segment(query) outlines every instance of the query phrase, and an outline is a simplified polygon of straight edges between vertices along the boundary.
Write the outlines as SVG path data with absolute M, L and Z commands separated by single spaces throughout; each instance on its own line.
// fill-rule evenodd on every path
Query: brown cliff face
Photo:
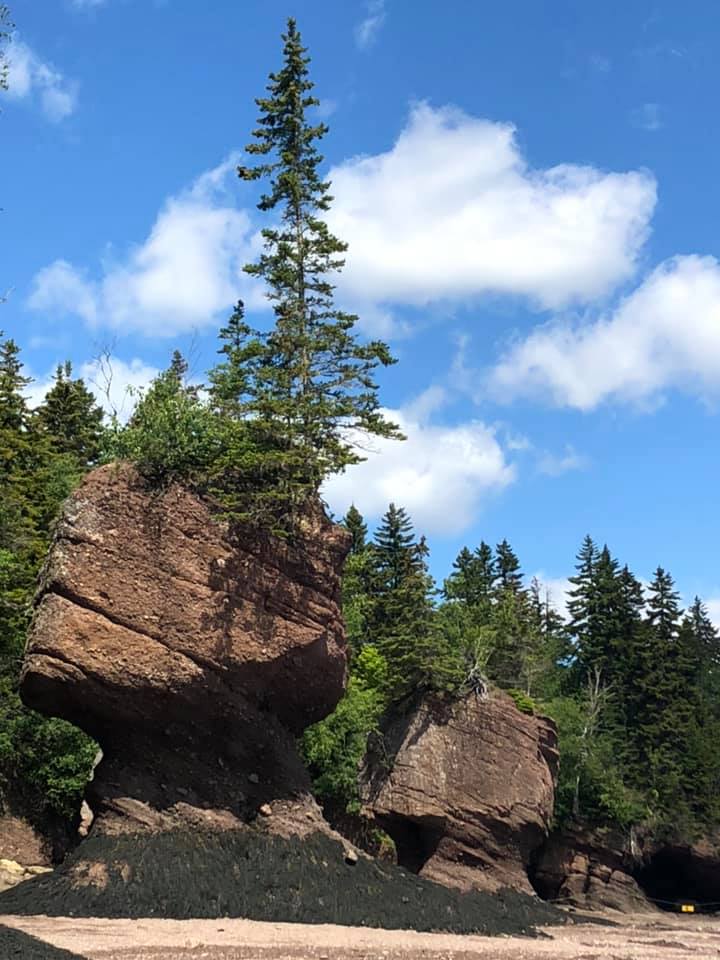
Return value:
M 72 721 L 97 739 L 105 754 L 89 790 L 100 828 L 121 828 L 125 820 L 152 827 L 181 820 L 246 819 L 264 803 L 275 803 L 278 812 L 309 791 L 308 778 L 295 750 L 294 735 L 332 711 L 343 692 L 346 670 L 345 640 L 340 608 L 340 575 L 349 536 L 319 511 L 306 519 L 301 539 L 293 544 L 234 530 L 211 512 L 206 503 L 180 486 L 150 493 L 130 467 L 113 465 L 93 471 L 66 504 L 42 579 L 21 679 L 22 698 L 35 710 Z M 317 809 L 308 799 L 307 819 L 314 819 Z
M 505 886 L 531 893 L 527 870 L 531 856 L 547 835 L 552 814 L 558 758 L 556 728 L 549 719 L 522 714 L 506 695 L 481 700 L 473 694 L 452 706 L 426 702 L 408 718 L 398 722 L 385 734 L 383 750 L 372 756 L 363 775 L 363 798 L 366 806 L 397 843 L 399 863 L 429 878 L 462 889 L 496 890 Z

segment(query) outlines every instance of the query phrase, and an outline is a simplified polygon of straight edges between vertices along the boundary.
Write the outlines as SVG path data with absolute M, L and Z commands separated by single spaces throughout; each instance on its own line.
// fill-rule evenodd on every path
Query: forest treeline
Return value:
M 474 550 L 463 548 L 439 588 L 428 573 L 428 550 L 423 538 L 414 535 L 410 518 L 402 508 L 391 504 L 371 540 L 361 514 L 353 507 L 343 520 L 354 543 L 344 576 L 343 600 L 351 654 L 351 677 L 347 692 L 334 714 L 305 733 L 304 748 L 320 797 L 351 811 L 358 807 L 357 774 L 370 735 L 381 736 L 385 722 L 427 695 L 449 698 L 504 689 L 521 710 L 549 715 L 559 724 L 560 770 L 555 812 L 558 824 L 575 817 L 624 826 L 642 823 L 686 838 L 716 827 L 720 819 L 720 639 L 699 597 L 684 611 L 671 575 L 659 566 L 647 588 L 604 547 L 585 537 L 570 584 L 567 616 L 561 616 L 536 578 L 526 584 L 516 554 L 506 539 L 494 548 L 483 542 Z
M 293 19 L 283 36 L 283 64 L 270 78 L 247 155 L 255 164 L 237 168 L 241 179 L 262 184 L 257 207 L 266 217 L 261 254 L 244 269 L 263 283 L 274 315 L 268 329 L 251 328 L 240 302 L 219 334 L 218 360 L 202 386 L 188 382 L 186 362 L 179 353 L 136 401 L 128 423 L 104 415 L 88 386 L 63 363 L 40 406 L 31 409 L 18 344 L 0 336 L 0 798 L 19 801 L 38 814 L 75 812 L 96 751 L 94 743 L 65 722 L 41 718 L 21 706 L 16 687 L 35 585 L 60 506 L 88 468 L 117 459 L 130 460 L 152 488 L 180 481 L 208 499 L 228 519 L 292 538 L 309 499 L 317 498 L 326 479 L 363 459 L 351 438 L 361 434 L 403 439 L 397 427 L 382 415 L 375 373 L 394 362 L 386 344 L 357 337 L 354 317 L 335 305 L 332 278 L 343 265 L 344 243 L 331 234 L 323 216 L 331 206 L 330 185 L 321 178 L 318 145 L 328 128 L 315 121 L 309 60 Z M 548 712 L 559 724 L 561 761 L 556 817 L 584 816 L 625 825 L 642 822 L 688 836 L 719 822 L 720 648 L 717 633 L 699 599 L 683 612 L 671 576 L 659 567 L 647 589 L 604 548 L 587 538 L 580 547 L 567 620 L 560 616 L 537 582 L 526 583 L 509 542 L 463 550 L 439 588 L 429 574 L 427 545 L 401 506 L 390 505 L 372 539 L 356 508 L 343 519 L 353 540 L 342 587 L 350 651 L 350 677 L 347 693 L 334 714 L 306 732 L 302 744 L 320 798 L 348 810 L 358 809 L 357 772 L 369 737 L 421 697 L 485 696 L 494 686 L 508 691 L 521 710 Z

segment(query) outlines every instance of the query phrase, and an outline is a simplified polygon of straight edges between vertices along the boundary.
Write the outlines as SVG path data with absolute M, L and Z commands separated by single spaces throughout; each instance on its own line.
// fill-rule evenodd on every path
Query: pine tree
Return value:
M 497 591 L 509 590 L 515 593 L 522 591 L 522 577 L 518 558 L 505 538 L 496 548 L 496 587 Z
M 433 603 L 434 585 L 427 566 L 428 549 L 424 538 L 415 539 L 411 520 L 405 510 L 391 503 L 375 534 L 370 554 L 373 560 L 373 613 L 370 636 L 387 663 L 388 694 L 394 700 L 430 689 L 448 690 L 461 681 L 462 668 L 459 658 L 459 651 L 450 649 L 445 635 L 436 628 Z
M 352 539 L 350 553 L 353 555 L 360 553 L 366 549 L 367 545 L 367 537 L 368 529 L 363 517 L 353 503 L 348 510 L 342 522 L 351 535 Z
M 660 808 L 667 811 L 675 807 L 678 817 L 685 810 L 687 798 L 684 783 L 684 753 L 697 703 L 697 691 L 692 682 L 692 667 L 689 655 L 687 631 L 681 631 L 681 613 L 678 595 L 671 575 L 659 566 L 648 589 L 646 623 L 641 674 L 638 678 L 638 714 L 634 736 L 640 759 L 639 776 L 651 785 Z
M 12 340 L 3 340 L 0 336 L 0 809 L 10 800 L 27 803 L 41 819 L 49 806 L 70 818 L 77 810 L 96 747 L 87 737 L 62 721 L 46 719 L 23 708 L 17 690 L 17 677 L 39 568 L 50 538 L 50 526 L 68 489 L 61 482 L 64 471 L 57 468 L 65 456 L 54 451 L 52 439 L 39 429 L 38 419 L 31 415 L 23 393 L 31 380 L 24 375 L 18 347 Z
M 588 674 L 593 675 L 598 670 L 604 683 L 611 687 L 615 678 L 615 671 L 620 651 L 621 584 L 619 578 L 619 566 L 606 544 L 597 556 L 593 576 L 593 586 L 594 600 L 589 619 L 589 627 L 579 646 L 578 657 Z
M 32 569 L 32 559 L 41 550 L 34 527 L 31 492 L 35 482 L 34 475 L 36 466 L 34 446 L 29 431 L 31 418 L 24 392 L 32 380 L 24 374 L 18 346 L 13 339 L 4 340 L 0 330 L 0 504 L 0 548 L 24 557 L 20 567 Z
M 707 608 L 700 598 L 696 596 L 688 612 L 689 627 L 692 635 L 692 645 L 696 676 L 706 693 L 717 690 L 720 679 L 720 634 L 711 620 Z
M 0 430 L 18 433 L 26 431 L 29 415 L 27 403 L 24 394 L 25 388 L 32 382 L 30 378 L 22 375 L 23 365 L 20 359 L 20 349 L 13 339 L 2 340 L 4 332 L 0 331 Z
M 247 393 L 249 379 L 256 374 L 255 361 L 265 350 L 257 332 L 252 330 L 245 320 L 244 302 L 239 299 L 227 323 L 219 332 L 220 347 L 218 351 L 224 359 L 209 372 L 211 400 L 215 409 L 226 419 L 234 421 L 242 420 L 246 413 Z
M 462 548 L 453 564 L 452 572 L 443 584 L 443 594 L 445 599 L 464 603 L 479 612 L 481 608 L 487 621 L 491 602 L 495 573 L 492 549 L 483 542 L 473 553 L 466 547 Z
M 467 547 L 463 547 L 454 562 L 452 572 L 443 585 L 443 596 L 449 600 L 458 600 L 466 603 L 470 602 L 469 597 L 471 589 L 472 572 L 475 558 Z
M 406 578 L 422 570 L 423 562 L 414 534 L 412 522 L 405 509 L 391 503 L 382 519 L 379 527 L 375 533 L 373 547 L 378 577 L 382 590 L 391 591 L 401 586 Z
M 265 179 L 268 185 L 257 206 L 277 218 L 279 225 L 263 228 L 264 249 L 257 262 L 246 267 L 247 272 L 265 282 L 275 315 L 275 326 L 270 332 L 257 335 L 238 325 L 238 333 L 247 340 L 252 363 L 241 348 L 239 358 L 246 367 L 225 373 L 225 385 L 235 378 L 237 411 L 265 432 L 266 456 L 274 459 L 277 500 L 290 508 L 317 492 L 325 477 L 363 459 L 348 437 L 356 433 L 401 438 L 398 428 L 385 419 L 379 405 L 374 369 L 394 363 L 386 345 L 378 340 L 361 345 L 353 331 L 357 317 L 335 308 L 331 276 L 341 268 L 346 245 L 331 234 L 323 217 L 331 206 L 329 184 L 321 179 L 319 169 L 322 159 L 316 144 L 328 132 L 325 124 L 310 124 L 306 113 L 319 102 L 310 94 L 313 85 L 308 76 L 309 61 L 294 19 L 290 19 L 284 36 L 283 68 L 269 76 L 268 96 L 256 100 L 261 113 L 247 153 L 260 161 L 255 167 L 239 166 L 238 175 L 246 181 Z M 226 367 L 234 361 L 229 353 Z
M 347 638 L 352 653 L 357 654 L 368 644 L 372 642 L 371 629 L 374 607 L 373 585 L 375 573 L 371 546 L 367 543 L 367 526 L 361 514 L 352 504 L 342 522 L 351 535 L 352 541 L 349 555 L 346 561 L 343 574 L 342 589 L 343 614 L 345 621 Z
M 568 579 L 573 588 L 569 591 L 568 610 L 570 616 L 569 629 L 576 642 L 576 651 L 580 666 L 578 673 L 579 681 L 578 685 L 581 690 L 585 686 L 580 674 L 588 668 L 582 661 L 581 649 L 589 645 L 595 606 L 595 567 L 598 555 L 597 547 L 590 536 L 586 535 L 576 559 L 576 574 Z
M 72 456 L 78 465 L 84 469 L 96 463 L 99 456 L 103 434 L 103 411 L 81 378 L 72 379 L 72 364 L 68 361 L 57 367 L 53 384 L 36 413 L 37 421 L 41 431 L 48 439 L 54 452 Z

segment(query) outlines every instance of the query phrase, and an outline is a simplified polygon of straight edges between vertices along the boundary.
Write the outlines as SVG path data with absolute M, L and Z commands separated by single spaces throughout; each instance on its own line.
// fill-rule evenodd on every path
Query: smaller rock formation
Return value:
M 366 808 L 396 843 L 399 864 L 421 875 L 453 887 L 492 891 L 505 887 L 532 893 L 527 871 L 533 853 L 547 836 L 553 810 L 555 780 L 558 763 L 556 726 L 549 719 L 522 714 L 508 696 L 499 693 L 484 699 L 472 694 L 455 705 L 426 700 L 418 709 L 386 730 L 381 746 L 371 752 L 362 775 L 362 796 Z
M 639 848 L 634 850 L 630 836 L 616 829 L 584 826 L 577 824 L 553 833 L 537 857 L 532 873 L 533 885 L 542 898 L 586 909 L 611 909 L 628 912 L 649 911 L 652 907 L 633 875 L 641 864 Z
M 344 689 L 346 666 L 344 629 L 340 609 L 340 574 L 350 537 L 318 508 L 305 517 L 301 534 L 293 543 L 234 528 L 211 511 L 207 503 L 178 484 L 163 491 L 151 491 L 128 465 L 110 465 L 91 472 L 66 504 L 43 575 L 21 677 L 20 694 L 28 707 L 75 723 L 98 741 L 104 753 L 86 793 L 95 818 L 92 833 L 187 826 L 224 829 L 251 821 L 263 807 L 266 827 L 281 833 L 328 828 L 310 794 L 310 781 L 294 745 L 298 733 L 333 710 Z

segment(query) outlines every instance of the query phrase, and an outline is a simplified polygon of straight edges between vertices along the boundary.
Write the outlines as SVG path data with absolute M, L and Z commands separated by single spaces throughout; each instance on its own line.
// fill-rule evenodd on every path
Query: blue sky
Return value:
M 442 578 L 461 545 L 509 538 L 529 575 L 541 574 L 559 591 L 585 532 L 607 544 L 645 580 L 659 563 L 670 569 L 687 599 L 700 592 L 720 620 L 717 404 L 720 383 L 719 128 L 714 91 L 720 88 L 720 12 L 714 0 L 619 3 L 447 0 L 404 0 L 192 3 L 188 0 L 14 0 L 10 82 L 0 117 L 0 287 L 11 292 L 0 313 L 0 327 L 20 341 L 39 396 L 56 362 L 68 358 L 91 380 L 102 380 L 95 358 L 104 350 L 112 351 L 114 403 L 126 383 L 143 384 L 180 347 L 198 376 L 213 362 L 216 330 L 239 295 L 259 326 L 269 320 L 262 294 L 239 270 L 258 247 L 254 189 L 233 175 L 269 70 L 278 65 L 284 19 L 295 14 L 311 53 L 321 112 L 332 127 L 323 147 L 336 198 L 331 225 L 351 246 L 337 296 L 361 317 L 361 331 L 388 338 L 400 362 L 382 376 L 382 399 L 407 430 L 408 442 L 379 452 L 327 488 L 330 504 L 341 514 L 352 498 L 371 519 L 392 499 L 407 507 L 432 544 L 434 573 Z

